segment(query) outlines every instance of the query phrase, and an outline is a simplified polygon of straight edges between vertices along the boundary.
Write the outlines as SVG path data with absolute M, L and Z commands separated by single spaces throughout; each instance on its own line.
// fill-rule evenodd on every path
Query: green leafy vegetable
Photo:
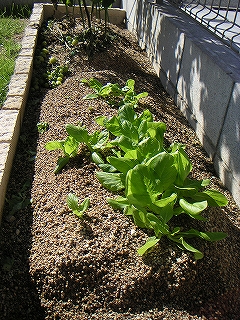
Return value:
M 92 159 L 102 171 L 97 171 L 96 176 L 103 186 L 113 192 L 122 194 L 115 199 L 107 199 L 108 203 L 115 209 L 123 211 L 126 216 L 130 217 L 138 227 L 150 230 L 151 235 L 143 246 L 137 250 L 141 256 L 155 246 L 163 236 L 176 243 L 179 248 L 193 253 L 196 260 L 203 258 L 203 253 L 189 243 L 188 239 L 193 237 L 208 241 L 217 241 L 225 238 L 226 234 L 222 232 L 206 232 L 193 229 L 187 230 L 186 226 L 175 225 L 175 217 L 183 214 L 189 218 L 204 221 L 208 219 L 202 214 L 207 208 L 227 205 L 227 198 L 217 190 L 207 189 L 210 183 L 209 179 L 198 180 L 190 179 L 192 164 L 185 150 L 185 146 L 180 143 L 175 142 L 167 149 L 164 144 L 164 135 L 166 131 L 166 125 L 161 122 L 154 122 L 153 116 L 149 110 L 144 110 L 141 114 L 137 114 L 134 108 L 142 97 L 147 97 L 147 93 L 136 94 L 134 91 L 135 83 L 134 79 L 129 79 L 123 88 L 116 84 L 109 83 L 103 86 L 97 79 L 81 80 L 91 87 L 96 93 L 85 96 L 86 99 L 99 98 L 105 99 L 110 103 L 119 106 L 118 113 L 110 118 L 102 115 L 95 120 L 104 129 L 89 134 L 86 128 L 81 125 L 76 126 L 69 124 L 65 126 L 68 136 L 64 141 L 50 141 L 45 147 L 49 150 L 62 149 L 65 157 L 59 158 L 57 170 L 59 171 L 71 157 L 76 155 L 80 143 L 86 144 L 92 155 Z M 83 212 L 89 204 L 86 199 L 79 207 L 77 197 L 71 193 L 68 197 L 68 204 L 75 214 L 82 216 Z
M 74 214 L 80 218 L 83 219 L 83 216 L 85 212 L 88 208 L 90 204 L 90 202 L 89 198 L 85 198 L 85 200 L 80 204 L 78 204 L 79 199 L 78 198 L 74 193 L 69 193 L 67 197 L 67 201 L 68 207 L 72 210 L 73 214 Z
M 72 136 L 68 136 L 65 140 L 57 141 L 51 141 L 46 144 L 45 147 L 47 150 L 51 151 L 60 149 L 61 150 L 64 152 L 64 157 L 59 157 L 57 163 L 57 164 L 54 170 L 54 173 L 56 173 L 60 172 L 65 165 L 69 162 L 70 158 L 75 157 L 77 154 L 79 146 L 79 142 L 75 140 Z

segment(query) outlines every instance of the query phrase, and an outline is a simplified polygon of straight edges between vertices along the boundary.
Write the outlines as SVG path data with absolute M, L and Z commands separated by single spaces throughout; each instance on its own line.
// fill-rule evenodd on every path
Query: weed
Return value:
M 8 204 L 9 215 L 14 215 L 16 212 L 25 208 L 32 202 L 28 195 L 30 184 L 29 180 L 28 182 L 27 180 L 23 185 L 21 189 L 17 194 L 13 194 L 9 200 L 7 197 L 6 201 Z
M 40 134 L 41 134 L 45 133 L 48 129 L 49 128 L 49 124 L 46 122 L 41 122 L 37 123 L 37 129 Z

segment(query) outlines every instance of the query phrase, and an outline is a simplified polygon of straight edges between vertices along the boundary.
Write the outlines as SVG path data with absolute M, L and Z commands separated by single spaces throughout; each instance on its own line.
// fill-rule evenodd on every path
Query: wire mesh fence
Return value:
M 179 8 L 185 12 L 211 31 L 215 33 L 219 37 L 229 46 L 235 51 L 240 54 L 240 0 L 174 0 L 167 0 L 171 3 Z

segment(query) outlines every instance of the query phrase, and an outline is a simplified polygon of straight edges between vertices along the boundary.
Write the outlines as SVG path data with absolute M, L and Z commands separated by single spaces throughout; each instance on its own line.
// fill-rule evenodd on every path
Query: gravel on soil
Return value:
M 13 214 L 9 214 L 9 205 L 6 201 L 0 233 L 0 319 L 18 320 L 69 319 L 137 319 L 148 320 L 171 319 L 240 319 L 240 213 L 231 196 L 216 176 L 212 162 L 204 151 L 193 130 L 163 88 L 144 51 L 139 48 L 135 36 L 122 27 L 110 26 L 119 37 L 106 51 L 96 53 L 89 61 L 84 54 L 71 56 L 70 74 L 60 87 L 30 93 L 7 193 L 8 200 L 18 195 L 22 200 L 32 198 L 32 203 Z M 136 227 L 131 220 L 118 211 L 113 211 L 105 199 L 113 195 L 102 187 L 95 175 L 97 168 L 91 161 L 85 147 L 81 148 L 77 157 L 73 158 L 58 175 L 53 172 L 58 156 L 62 154 L 57 151 L 48 152 L 44 146 L 48 141 L 65 139 L 66 135 L 65 127 L 67 123 L 75 124 L 82 122 L 91 133 L 98 127 L 94 120 L 99 115 L 111 116 L 117 111 L 102 100 L 83 100 L 84 95 L 93 91 L 81 83 L 81 79 L 94 77 L 103 83 L 118 83 L 122 85 L 130 78 L 136 80 L 136 92 L 148 91 L 149 96 L 141 101 L 138 112 L 147 107 L 152 112 L 156 121 L 163 121 L 167 124 L 166 143 L 177 141 L 186 144 L 186 150 L 193 164 L 192 178 L 211 178 L 211 187 L 222 191 L 229 199 L 228 207 L 212 208 L 206 211 L 208 222 L 197 222 L 198 228 L 208 231 L 221 231 L 229 233 L 227 238 L 214 244 L 196 240 L 196 246 L 205 253 L 203 260 L 195 261 L 190 253 L 182 251 L 164 238 L 156 248 L 143 257 L 138 256 L 136 251 L 147 238 L 146 232 Z M 82 202 L 88 196 L 91 204 L 83 221 L 71 213 L 66 204 L 66 198 L 69 192 L 74 192 Z M 47 38 L 49 50 L 62 64 L 70 56 L 60 43 L 53 26 L 53 34 Z M 37 122 L 48 122 L 49 128 L 44 134 L 38 134 L 36 127 Z M 189 224 L 182 217 L 181 224 Z

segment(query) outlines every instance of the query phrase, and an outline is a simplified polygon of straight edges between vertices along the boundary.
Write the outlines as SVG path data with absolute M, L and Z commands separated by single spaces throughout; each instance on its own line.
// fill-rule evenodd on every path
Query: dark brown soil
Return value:
M 240 319 L 240 270 L 239 266 L 240 250 L 240 214 L 229 192 L 225 190 L 215 174 L 211 160 L 206 155 L 193 130 L 163 88 L 146 55 L 138 46 L 135 37 L 125 29 L 111 26 L 118 36 L 114 44 L 105 51 L 96 53 L 90 61 L 84 54 L 71 56 L 70 74 L 60 87 L 30 93 L 8 190 L 7 199 L 17 195 L 22 199 L 32 199 L 32 203 L 11 215 L 6 202 L 1 228 L 0 249 L 1 274 L 0 279 L 0 319 L 30 319 L 34 320 L 53 319 L 141 319 L 145 320 L 172 319 Z M 117 109 L 112 108 L 103 100 L 84 100 L 83 96 L 93 91 L 81 83 L 81 78 L 96 78 L 103 83 L 111 82 L 123 85 L 130 78 L 136 80 L 136 92 L 147 91 L 150 95 L 141 102 L 138 112 L 147 107 L 153 113 L 156 121 L 162 121 L 167 124 L 166 143 L 177 141 L 186 144 L 186 150 L 193 163 L 192 177 L 197 178 L 211 178 L 211 187 L 221 191 L 229 198 L 229 205 L 224 208 L 207 209 L 208 222 L 198 223 L 198 228 L 203 230 L 228 232 L 228 237 L 224 240 L 210 244 L 196 239 L 195 245 L 204 252 L 204 258 L 196 262 L 191 254 L 182 251 L 164 239 L 156 248 L 142 258 L 138 256 L 136 251 L 144 242 L 148 235 L 120 212 L 111 210 L 105 198 L 113 195 L 102 187 L 95 175 L 97 168 L 95 164 L 91 163 L 89 155 L 84 148 L 80 149 L 78 156 L 72 159 L 57 176 L 53 171 L 60 152 L 56 151 L 49 152 L 44 147 L 48 141 L 66 138 L 65 126 L 67 123 L 76 124 L 81 121 L 91 132 L 98 128 L 94 120 L 99 115 L 114 115 Z M 81 201 L 89 196 L 91 204 L 83 221 L 71 213 L 66 204 L 66 197 L 70 191 L 74 192 Z M 69 58 L 69 53 L 65 47 L 60 44 L 55 25 L 54 36 L 48 38 L 50 51 L 62 64 Z M 38 134 L 36 127 L 37 122 L 48 122 L 49 128 L 44 134 Z M 181 219 L 180 224 L 188 224 L 187 220 Z

